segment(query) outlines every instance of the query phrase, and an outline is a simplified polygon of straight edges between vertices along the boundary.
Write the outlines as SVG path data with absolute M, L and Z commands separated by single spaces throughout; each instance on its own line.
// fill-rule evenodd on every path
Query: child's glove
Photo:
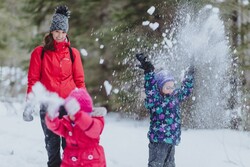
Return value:
M 35 109 L 33 108 L 35 108 L 34 105 L 33 105 L 30 103 L 26 103 L 23 114 L 23 120 L 29 122 L 33 120 L 33 118 L 32 113 L 33 113 Z
M 60 119 L 65 115 L 67 115 L 66 109 L 65 109 L 64 105 L 61 105 L 59 108 L 59 119 Z
M 138 53 L 140 54 L 136 54 L 137 61 L 138 60 L 141 64 L 137 66 L 145 71 L 143 72 L 145 73 L 153 72 L 154 71 L 154 67 L 150 61 L 146 61 L 147 58 L 145 57 L 143 53 Z
M 80 105 L 76 99 L 75 98 L 71 98 L 67 100 L 66 100 L 64 105 L 65 109 L 69 116 L 70 115 L 75 115 L 80 109 Z

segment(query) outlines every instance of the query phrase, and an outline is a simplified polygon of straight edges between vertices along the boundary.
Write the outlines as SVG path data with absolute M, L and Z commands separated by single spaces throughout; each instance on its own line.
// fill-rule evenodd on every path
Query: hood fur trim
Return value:
M 107 109 L 104 107 L 93 107 L 93 110 L 90 114 L 91 116 L 96 117 L 102 117 L 106 115 L 107 113 Z

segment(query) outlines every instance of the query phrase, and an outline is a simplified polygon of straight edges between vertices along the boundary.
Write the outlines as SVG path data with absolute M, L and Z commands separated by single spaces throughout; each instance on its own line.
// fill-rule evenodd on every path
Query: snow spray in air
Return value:
M 186 68 L 190 65 L 193 55 L 195 68 L 196 69 L 195 76 L 196 82 L 192 98 L 193 108 L 189 111 L 192 118 L 192 127 L 199 128 L 222 128 L 227 126 L 229 122 L 229 111 L 226 110 L 227 101 L 230 95 L 229 72 L 231 64 L 230 59 L 231 57 L 229 43 L 227 39 L 223 22 L 219 16 L 219 10 L 209 5 L 207 5 L 196 14 L 180 11 L 175 23 L 163 33 L 163 39 L 161 47 L 151 51 L 151 52 L 156 69 L 167 69 L 173 72 L 179 82 L 181 81 L 181 75 Z

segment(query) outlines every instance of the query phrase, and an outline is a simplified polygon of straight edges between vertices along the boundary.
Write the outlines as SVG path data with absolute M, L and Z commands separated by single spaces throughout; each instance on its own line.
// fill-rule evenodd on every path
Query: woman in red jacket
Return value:
M 69 12 L 67 6 L 58 6 L 53 16 L 49 34 L 45 36 L 44 41 L 44 45 L 36 47 L 31 54 L 30 63 L 28 73 L 27 104 L 24 111 L 23 116 L 25 121 L 33 121 L 32 111 L 33 113 L 33 108 L 29 101 L 29 93 L 31 93 L 33 85 L 38 82 L 41 82 L 49 91 L 57 93 L 60 97 L 65 98 L 69 95 L 70 92 L 76 88 L 85 88 L 84 73 L 81 58 L 78 50 L 70 47 L 70 42 L 68 36 L 67 37 Z M 61 140 L 60 136 L 56 135 L 48 129 L 45 123 L 45 113 L 47 109 L 47 105 L 41 105 L 40 112 L 41 122 L 45 137 L 46 148 L 48 155 L 48 167 L 59 167 L 61 163 L 60 152 L 60 144 L 62 141 L 62 146 L 65 147 L 65 141 Z M 63 109 L 63 107 L 60 111 L 60 118 L 66 113 Z
M 61 167 L 106 167 L 106 163 L 104 151 L 103 147 L 99 144 L 100 136 L 103 130 L 104 126 L 104 120 L 103 116 L 107 113 L 105 108 L 97 108 L 92 112 L 93 108 L 92 104 L 92 100 L 86 89 L 76 89 L 71 92 L 68 98 L 67 97 L 63 106 L 67 112 L 67 116 L 65 114 L 61 120 L 58 116 L 59 114 L 58 109 L 54 109 L 56 107 L 48 107 L 51 108 L 46 115 L 46 124 L 49 129 L 58 135 L 63 136 L 66 140 L 66 146 L 63 152 L 63 157 Z

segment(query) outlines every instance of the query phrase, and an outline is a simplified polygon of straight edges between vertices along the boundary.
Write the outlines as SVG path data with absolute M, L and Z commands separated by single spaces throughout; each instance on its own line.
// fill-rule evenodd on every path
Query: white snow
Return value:
M 104 47 L 104 45 L 100 45 L 100 49 L 103 49 Z
M 104 59 L 102 58 L 100 58 L 99 63 L 99 64 L 103 64 L 104 63 Z
M 217 0 L 217 2 L 221 3 L 225 1 L 226 0 Z
M 250 132 L 238 131 L 225 129 L 203 130 L 182 130 L 182 140 L 179 146 L 176 147 L 176 153 L 175 158 L 177 167 L 250 167 Z M 23 104 L 15 103 L 0 103 L 0 167 L 42 167 L 46 166 L 47 158 L 44 141 L 44 137 L 40 123 L 39 113 L 34 113 L 34 120 L 31 122 L 25 122 L 22 120 Z M 105 150 L 108 167 L 146 167 L 148 156 L 148 140 L 146 136 L 149 125 L 149 120 L 138 121 L 122 118 L 117 114 L 109 113 L 105 118 L 105 128 L 101 137 L 101 143 Z M 198 31 L 193 31 L 193 25 L 200 27 L 192 23 L 185 27 L 179 36 L 186 37 L 183 44 L 186 46 L 190 46 L 191 54 L 197 52 L 204 50 L 217 50 L 214 55 L 222 55 L 216 53 L 226 53 L 226 49 L 222 39 L 224 37 L 223 24 L 220 23 L 216 15 L 210 15 L 202 29 Z M 169 49 L 174 48 L 173 32 L 167 29 L 163 35 L 165 46 Z M 214 39 L 209 37 L 218 37 L 218 42 L 209 42 L 217 44 L 211 49 L 203 49 L 204 44 L 209 40 Z M 159 26 L 159 22 L 152 23 L 146 21 L 141 24 L 149 27 L 155 31 Z M 49 101 L 40 91 L 44 89 L 37 87 L 38 102 L 44 100 Z M 112 86 L 107 80 L 104 83 L 107 95 L 111 94 Z M 148 14 L 152 15 L 156 8 L 153 6 L 148 9 Z M 87 56 L 88 52 L 84 49 L 79 50 L 83 56 Z M 249 4 L 249 0 L 244 0 L 243 4 Z M 113 89 L 113 93 L 118 93 L 119 89 Z M 216 7 L 212 12 L 217 13 L 219 12 Z M 192 100 L 196 100 L 200 97 L 192 97 Z M 9 85 L 9 80 L 2 85 Z M 100 49 L 104 49 L 104 45 L 100 45 Z M 46 97 L 55 97 L 52 95 L 46 95 Z M 104 60 L 100 58 L 100 65 Z M 207 8 L 211 9 L 213 6 L 207 6 Z M 99 37 L 94 40 L 99 42 Z M 204 114 L 204 109 L 199 110 Z M 191 21 L 187 16 L 187 22 Z M 141 42 L 140 37 L 136 41 Z M 224 0 L 220 0 L 222 3 Z
M 142 24 L 143 26 L 147 26 L 151 23 L 148 21 L 143 21 Z
M 110 81 L 105 80 L 107 81 L 104 81 L 104 85 L 106 92 L 107 96 L 108 94 L 109 96 L 112 89 L 112 85 L 108 82 Z
M 80 53 L 84 56 L 87 56 L 88 54 L 88 52 L 84 49 L 80 49 Z
M 242 4 L 245 6 L 249 5 L 249 0 L 242 0 Z
M 245 132 L 229 130 L 182 130 L 182 140 L 179 146 L 176 147 L 176 166 L 197 167 L 248 167 L 250 163 L 250 136 L 249 132 Z M 36 114 L 33 122 L 24 122 L 22 119 L 22 105 L 18 104 L 13 104 L 14 108 L 8 108 L 7 110 L 6 104 L 0 102 L 0 129 L 1 133 L 0 142 L 0 155 L 1 167 L 17 167 L 21 166 L 26 167 L 42 167 L 46 166 L 47 156 L 45 149 L 43 132 L 40 123 L 40 118 Z M 105 128 L 101 137 L 101 143 L 105 150 L 108 167 L 143 167 L 147 166 L 148 152 L 148 141 L 146 136 L 149 124 L 148 120 L 138 121 L 121 118 L 118 114 L 109 113 L 105 118 L 106 123 Z
M 151 6 L 147 11 L 148 14 L 151 15 L 154 13 L 156 8 L 153 6 Z
M 159 26 L 159 23 L 157 22 L 153 23 L 150 23 L 149 26 L 154 32 Z
M 119 89 L 115 88 L 114 90 L 113 88 L 113 92 L 116 94 L 119 93 Z
M 172 49 L 173 45 L 172 41 L 168 39 L 165 37 L 164 40 L 166 44 L 170 49 L 171 47 Z

